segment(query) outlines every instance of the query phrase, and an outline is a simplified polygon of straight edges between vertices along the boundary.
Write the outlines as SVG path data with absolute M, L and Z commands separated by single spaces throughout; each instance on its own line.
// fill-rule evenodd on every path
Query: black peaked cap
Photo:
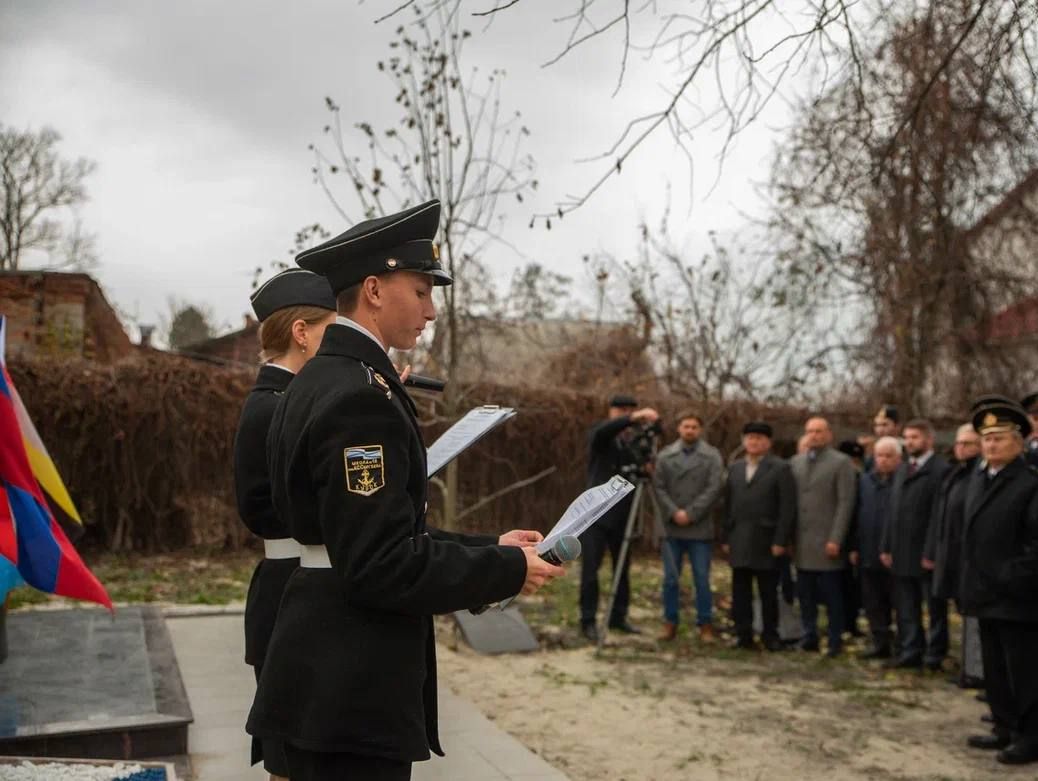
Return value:
M 883 405 L 876 414 L 875 419 L 879 420 L 888 419 L 895 423 L 899 422 L 899 413 L 897 407 L 890 405 Z
M 611 397 L 609 404 L 610 407 L 627 408 L 633 408 L 637 407 L 637 401 L 633 396 L 626 394 L 618 394 Z
M 1015 401 L 1007 396 L 999 394 L 986 394 L 979 397 L 971 404 L 970 411 L 971 415 L 979 409 L 983 407 L 994 405 L 1016 405 Z
M 343 233 L 296 256 L 296 261 L 300 267 L 326 277 L 335 294 L 361 282 L 368 276 L 403 270 L 408 270 L 428 274 L 434 285 L 452 285 L 452 279 L 441 266 L 437 247 L 433 241 L 439 226 L 441 207 L 439 200 L 433 200 L 394 214 L 358 223 Z
M 973 410 L 972 421 L 975 430 L 981 434 L 1018 431 L 1024 437 L 1028 437 L 1033 430 L 1028 416 L 1023 408 L 1015 402 L 1003 403 L 997 402 L 977 407 Z
M 335 311 L 336 301 L 327 279 L 304 269 L 289 269 L 269 279 L 250 295 L 250 301 L 257 318 L 262 323 L 275 311 L 292 306 L 312 306 Z
M 1028 412 L 1035 410 L 1038 405 L 1038 393 L 1031 393 L 1023 398 L 1020 403 L 1024 410 Z

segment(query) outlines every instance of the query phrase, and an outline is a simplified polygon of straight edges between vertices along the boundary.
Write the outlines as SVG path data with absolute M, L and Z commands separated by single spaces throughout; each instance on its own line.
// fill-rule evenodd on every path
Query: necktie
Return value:
M 918 464 L 915 460 L 911 460 L 908 466 L 907 472 L 908 476 L 914 475 L 918 468 Z

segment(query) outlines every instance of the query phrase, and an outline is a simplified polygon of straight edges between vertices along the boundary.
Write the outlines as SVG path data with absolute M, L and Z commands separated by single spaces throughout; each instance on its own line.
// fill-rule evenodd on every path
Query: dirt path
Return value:
M 576 781 L 678 779 L 804 779 L 959 780 L 1036 778 L 1035 767 L 1012 769 L 996 764 L 994 756 L 965 748 L 964 737 L 983 728 L 978 719 L 984 709 L 971 693 L 946 684 L 943 676 L 887 673 L 852 659 L 833 662 L 795 652 L 773 655 L 710 649 L 704 657 L 693 650 L 660 651 L 653 642 L 644 640 L 611 648 L 599 659 L 589 647 L 485 658 L 466 648 L 440 644 L 440 681 L 474 703 L 490 718 Z

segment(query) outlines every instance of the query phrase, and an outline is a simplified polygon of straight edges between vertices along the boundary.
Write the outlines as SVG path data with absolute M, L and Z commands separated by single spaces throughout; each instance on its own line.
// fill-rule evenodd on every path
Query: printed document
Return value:
M 512 408 L 489 405 L 475 408 L 470 411 L 453 425 L 427 449 L 427 476 L 431 477 L 462 452 L 495 428 L 516 415 L 516 411 Z

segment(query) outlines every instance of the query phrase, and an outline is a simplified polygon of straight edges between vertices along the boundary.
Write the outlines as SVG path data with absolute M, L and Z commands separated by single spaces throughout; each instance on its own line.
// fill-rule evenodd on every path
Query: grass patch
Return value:
M 229 551 L 200 548 L 165 554 L 150 555 L 97 552 L 84 554 L 84 560 L 105 587 L 114 602 L 139 603 L 161 602 L 182 604 L 219 605 L 244 601 L 253 570 L 263 555 L 256 550 Z M 27 587 L 22 587 L 10 592 L 8 607 L 12 610 L 48 602 L 56 598 Z

